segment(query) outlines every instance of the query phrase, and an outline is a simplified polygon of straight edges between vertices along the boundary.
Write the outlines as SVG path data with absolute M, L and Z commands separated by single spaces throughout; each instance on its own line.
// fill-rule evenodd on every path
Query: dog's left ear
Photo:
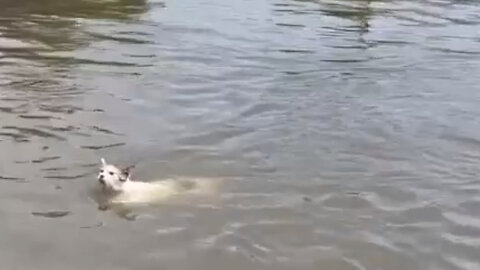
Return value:
M 131 169 L 135 168 L 133 164 L 132 166 L 130 166 L 121 170 L 121 176 L 120 180 L 123 181 L 125 181 L 130 177 L 131 173 Z

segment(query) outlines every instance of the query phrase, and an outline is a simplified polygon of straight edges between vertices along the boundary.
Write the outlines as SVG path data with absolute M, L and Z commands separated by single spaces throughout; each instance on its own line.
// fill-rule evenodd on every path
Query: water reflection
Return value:
M 2 2 L 0 26 L 0 55 L 4 60 L 10 58 L 19 58 L 37 60 L 41 60 L 38 54 L 42 52 L 55 51 L 66 51 L 76 49 L 89 43 L 90 38 L 82 32 L 80 23 L 82 19 L 119 20 L 127 20 L 132 19 L 148 10 L 148 6 L 145 0 L 92 1 L 78 0 L 66 0 L 46 1 L 24 0 L 16 1 L 8 0 Z
M 10 140 L 16 143 L 26 143 L 46 138 L 58 141 L 71 141 L 72 136 L 83 143 L 94 131 L 103 135 L 108 128 L 101 128 L 99 123 L 92 124 L 92 120 L 84 120 L 89 117 L 96 119 L 104 110 L 89 103 L 85 107 L 82 100 L 89 89 L 85 84 L 79 85 L 80 77 L 92 78 L 90 74 L 81 73 L 84 66 L 121 67 L 132 65 L 117 55 L 121 53 L 118 45 L 111 55 L 103 52 L 102 57 L 89 54 L 89 49 L 100 41 L 113 41 L 106 48 L 116 47 L 114 37 L 118 37 L 122 31 L 129 30 L 127 25 L 139 20 L 139 17 L 150 8 L 146 0 L 117 0 L 113 1 L 61 0 L 15 0 L 2 1 L 0 12 L 0 87 L 2 91 L 0 98 L 0 110 L 2 114 L 1 138 Z M 49 156 L 46 150 L 38 151 L 32 149 L 29 155 L 38 155 L 42 158 Z M 129 38 L 117 43 L 138 44 L 129 32 L 124 32 Z M 78 174 L 74 173 L 70 175 L 85 175 L 85 169 L 80 169 Z M 104 134 L 105 137 L 115 137 L 119 134 Z M 112 145 L 111 138 L 104 144 Z M 77 112 L 85 112 L 80 118 Z M 54 148 L 49 144 L 45 149 Z
M 357 25 L 349 30 L 357 31 L 361 33 L 368 32 L 369 26 L 369 21 L 372 16 L 374 12 L 371 7 L 371 0 L 347 1 L 323 1 L 325 0 L 316 1 L 306 0 L 322 5 L 318 11 L 324 14 L 330 16 L 334 16 L 342 18 L 349 19 L 357 23 Z M 306 1 L 304 0 L 295 0 L 298 1 Z
M 39 94 L 47 93 L 49 98 L 60 89 L 61 95 L 73 96 L 79 91 L 70 83 L 62 83 L 70 80 L 68 72 L 72 66 L 83 64 L 110 65 L 129 65 L 121 62 L 112 61 L 97 61 L 92 58 L 78 55 L 77 51 L 85 48 L 95 41 L 112 38 L 108 35 L 95 35 L 86 31 L 85 26 L 95 21 L 99 29 L 103 29 L 103 25 L 127 23 L 136 19 L 150 8 L 145 0 L 88 1 L 84 0 L 47 0 L 21 0 L 17 1 L 7 0 L 2 2 L 2 8 L 0 12 L 0 66 L 8 66 L 0 75 L 0 85 L 14 89 L 33 91 L 36 99 Z
M 13 17 L 17 16 L 26 17 L 33 15 L 53 16 L 77 18 L 104 19 L 126 19 L 130 18 L 134 15 L 140 14 L 145 12 L 149 9 L 145 0 L 116 0 L 112 1 L 100 0 L 95 1 L 83 0 L 6 0 L 2 2 L 2 10 L 0 14 L 7 17 Z

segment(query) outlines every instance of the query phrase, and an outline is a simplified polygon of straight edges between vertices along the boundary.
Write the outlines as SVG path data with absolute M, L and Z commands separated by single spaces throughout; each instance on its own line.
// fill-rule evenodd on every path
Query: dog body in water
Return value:
M 130 167 L 125 169 L 120 169 L 114 165 L 108 163 L 102 158 L 101 160 L 102 164 L 97 178 L 101 187 L 102 193 L 108 197 L 108 204 L 147 204 L 165 202 L 180 196 L 197 195 L 209 195 L 215 193 L 217 182 L 212 179 L 204 178 L 172 179 L 168 179 L 157 181 L 149 182 L 133 181 L 131 178 Z

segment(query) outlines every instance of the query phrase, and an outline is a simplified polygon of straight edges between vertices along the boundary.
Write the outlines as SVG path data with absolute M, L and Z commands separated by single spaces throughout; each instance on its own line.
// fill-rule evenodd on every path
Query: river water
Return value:
M 305 1 L 285 0 L 151 0 L 1 0 L 0 19 L 0 258 L 2 269 L 269 269 L 375 270 L 480 269 L 480 5 L 477 1 L 431 0 L 387 0 L 379 1 L 329 0 Z M 175 176 L 190 177 L 213 177 L 225 179 L 216 200 L 177 203 L 139 209 L 135 220 L 126 220 L 110 211 L 99 211 L 88 190 L 96 184 L 95 173 L 102 157 L 115 164 L 137 164 L 133 177 L 146 180 Z

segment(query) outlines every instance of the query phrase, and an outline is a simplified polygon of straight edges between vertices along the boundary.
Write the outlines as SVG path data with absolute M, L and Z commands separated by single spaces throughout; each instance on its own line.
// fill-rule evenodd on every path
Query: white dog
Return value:
M 98 176 L 98 180 L 101 186 L 103 192 L 111 197 L 109 203 L 120 203 L 124 204 L 139 203 L 152 203 L 165 201 L 179 195 L 193 194 L 204 195 L 212 194 L 216 189 L 218 182 L 211 179 L 202 179 L 198 178 L 190 179 L 169 179 L 152 182 L 146 182 L 134 181 L 130 179 L 130 171 L 131 167 L 124 169 L 120 169 L 113 165 L 109 164 L 102 158 L 101 160 L 102 164 Z

